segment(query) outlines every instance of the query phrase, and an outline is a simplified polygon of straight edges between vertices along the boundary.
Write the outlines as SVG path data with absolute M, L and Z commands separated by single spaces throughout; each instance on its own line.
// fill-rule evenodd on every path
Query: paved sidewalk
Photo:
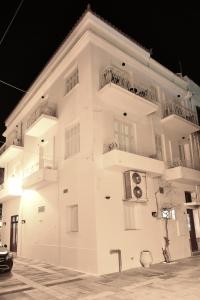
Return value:
M 155 300 L 159 299 L 182 300 L 200 300 L 200 256 L 196 256 L 181 260 L 174 263 L 168 264 L 163 263 L 154 265 L 149 269 L 139 268 L 126 271 L 119 273 L 111 274 L 103 276 L 91 276 L 64 268 L 55 266 L 26 259 L 16 258 L 12 274 L 0 274 L 0 300 L 31 300 L 35 299 L 44 300 L 55 300 L 59 299 L 72 300 L 80 299 L 85 300 L 90 300 L 94 299 L 103 300 Z

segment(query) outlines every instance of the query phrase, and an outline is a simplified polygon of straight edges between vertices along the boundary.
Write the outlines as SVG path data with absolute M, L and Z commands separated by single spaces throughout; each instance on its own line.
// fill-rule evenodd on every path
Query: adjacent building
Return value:
M 128 38 L 90 11 L 87 11 L 11 114 L 6 120 L 5 143 L 0 149 L 1 184 L 0 189 L 0 201 L 3 205 L 2 214 L 2 241 L 20 256 L 44 261 L 95 274 L 104 274 L 141 266 L 140 257 L 143 250 L 149 250 L 155 263 L 163 261 L 165 249 L 173 260 L 191 256 L 193 252 L 198 251 L 200 235 L 199 215 L 200 197 L 199 191 L 200 179 L 200 91 L 198 86 L 189 79 L 178 76 L 151 58 L 149 51 Z

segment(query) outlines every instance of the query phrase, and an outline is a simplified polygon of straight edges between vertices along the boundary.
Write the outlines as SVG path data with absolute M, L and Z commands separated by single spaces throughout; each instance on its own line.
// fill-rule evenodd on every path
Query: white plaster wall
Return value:
M 48 186 L 38 190 L 26 190 L 23 195 L 21 199 L 20 212 L 20 219 L 26 221 L 26 224 L 21 224 L 19 234 L 19 243 L 18 252 L 20 256 L 25 257 L 36 259 L 48 262 L 48 263 L 59 264 L 59 253 L 58 249 L 59 245 L 59 226 L 58 219 L 59 221 L 58 198 L 58 188 L 57 184 L 52 184 Z M 45 206 L 45 212 L 38 212 L 39 207 Z
M 125 269 L 141 266 L 140 261 L 140 252 L 145 249 L 150 250 L 152 253 L 154 263 L 159 262 L 163 260 L 162 254 L 161 235 L 161 221 L 152 217 L 151 213 L 156 210 L 156 204 L 154 196 L 154 190 L 156 183 L 150 178 L 148 178 L 148 195 L 149 201 L 146 203 L 133 203 L 136 209 L 136 215 L 138 215 L 138 229 L 132 230 L 125 230 L 124 224 L 123 203 L 124 196 L 123 183 L 123 174 L 120 172 L 114 172 L 103 170 L 98 170 L 96 178 L 96 211 L 97 219 L 98 259 L 98 273 L 109 273 L 118 271 L 118 260 L 115 254 L 110 254 L 110 249 L 120 249 L 122 253 L 122 268 Z M 110 195 L 110 199 L 105 199 L 106 195 Z

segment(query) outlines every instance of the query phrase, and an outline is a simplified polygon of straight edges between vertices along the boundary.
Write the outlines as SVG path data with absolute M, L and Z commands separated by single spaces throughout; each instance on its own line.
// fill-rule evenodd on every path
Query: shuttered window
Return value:
M 79 78 L 78 69 L 77 69 L 66 79 L 65 84 L 65 93 L 64 93 L 65 95 L 69 93 L 73 88 L 74 87 L 79 83 Z
M 137 211 L 136 212 L 136 207 L 133 203 L 126 201 L 123 202 L 124 214 L 124 229 L 127 230 L 133 230 L 138 229 L 138 223 L 136 215 Z
M 66 129 L 65 134 L 65 159 L 70 157 L 80 152 L 80 125 L 78 122 L 77 124 L 70 128 Z
M 156 134 L 155 137 L 156 153 L 156 158 L 159 160 L 163 160 L 162 146 L 162 142 L 161 135 Z
M 78 213 L 78 205 L 70 205 L 72 206 L 67 206 L 67 231 L 70 232 L 78 232 L 79 230 Z

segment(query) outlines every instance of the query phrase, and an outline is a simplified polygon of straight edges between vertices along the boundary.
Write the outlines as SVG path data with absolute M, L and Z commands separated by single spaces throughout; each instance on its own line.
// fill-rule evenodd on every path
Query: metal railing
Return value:
M 192 160 L 184 160 L 178 158 L 176 159 L 172 160 L 174 161 L 168 161 L 167 164 L 167 168 L 174 168 L 180 166 L 193 169 L 200 170 L 200 166 L 198 167 L 199 166 L 194 166 Z
M 173 100 L 175 101 L 171 101 L 164 104 L 163 107 L 162 112 L 163 110 L 163 118 L 164 118 L 173 114 L 174 114 L 183 118 L 186 120 L 198 125 L 198 121 L 196 112 L 195 112 L 179 103 L 177 100 Z
M 27 121 L 26 124 L 26 129 L 30 128 L 30 127 L 42 114 L 50 116 L 52 116 L 56 117 L 56 104 L 52 103 L 49 103 L 48 101 L 44 101 L 46 102 L 41 103 L 30 116 Z
M 42 159 L 34 162 L 30 164 L 25 168 L 23 172 L 23 176 L 24 178 L 29 176 L 34 173 L 42 169 L 57 169 L 57 165 L 55 161 L 54 160 L 47 157 L 46 157 Z
M 113 66 L 107 66 L 100 75 L 100 89 L 104 87 L 106 85 L 110 83 L 112 83 L 117 85 L 124 89 L 141 97 L 151 102 L 155 103 L 158 101 L 157 96 L 156 89 L 153 87 L 147 87 L 141 83 L 136 82 L 127 72 Z
M 12 145 L 19 146 L 23 146 L 22 140 L 18 138 L 15 138 L 10 141 L 4 143 L 0 148 L 0 155 L 1 155 Z

